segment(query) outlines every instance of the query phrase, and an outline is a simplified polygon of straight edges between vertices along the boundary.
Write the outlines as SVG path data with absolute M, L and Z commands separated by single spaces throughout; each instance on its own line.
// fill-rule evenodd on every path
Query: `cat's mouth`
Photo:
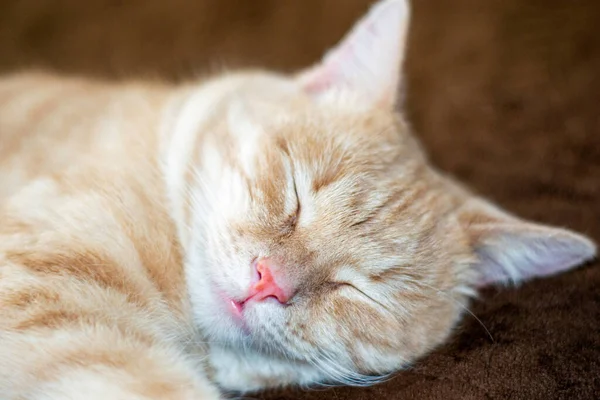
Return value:
M 231 298 L 226 294 L 220 291 L 219 296 L 223 302 L 232 320 L 245 331 L 250 334 L 249 329 L 244 313 L 246 308 L 253 300 L 255 296 L 252 295 L 242 301 Z
M 231 299 L 229 301 L 229 308 L 232 315 L 236 318 L 243 320 L 243 311 L 244 303 L 246 302 L 241 302 Z
M 246 311 L 249 306 L 253 303 L 260 303 L 271 302 L 281 306 L 285 306 L 295 290 L 290 285 L 285 283 L 280 274 L 275 268 L 279 269 L 277 262 L 270 258 L 266 257 L 262 257 L 253 259 L 251 266 L 254 273 L 248 285 L 248 287 L 241 296 L 233 296 L 227 293 L 227 291 L 217 285 L 212 285 L 215 290 L 217 297 L 232 321 L 238 326 L 242 328 L 249 333 Z
M 219 299 L 224 306 L 230 319 L 237 325 L 246 330 L 248 329 L 244 315 L 244 308 L 246 301 L 242 301 L 236 300 L 231 297 L 221 290 L 217 289 L 217 294 Z
M 259 300 L 260 296 L 258 296 L 254 293 L 250 292 L 244 300 L 237 299 L 232 297 L 222 290 L 218 289 L 216 290 L 218 298 L 221 303 L 228 318 L 235 325 L 241 329 L 245 335 L 252 336 L 251 324 L 249 322 L 247 313 L 254 303 L 263 302 L 271 302 L 275 304 L 279 304 L 278 300 L 273 297 L 267 297 L 269 298 Z

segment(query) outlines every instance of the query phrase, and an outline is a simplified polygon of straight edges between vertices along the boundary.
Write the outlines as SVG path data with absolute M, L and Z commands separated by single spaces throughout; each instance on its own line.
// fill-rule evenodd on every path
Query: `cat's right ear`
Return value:
M 477 262 L 473 265 L 478 275 L 477 285 L 481 287 L 492 284 L 518 283 L 537 277 L 550 276 L 568 270 L 594 258 L 596 254 L 596 246 L 589 238 L 568 230 L 527 221 L 512 216 L 483 199 L 473 198 L 466 202 L 459 211 L 458 218 L 477 257 Z
M 319 97 L 332 91 L 345 90 L 354 92 L 370 106 L 381 107 L 392 107 L 396 104 L 401 82 L 401 71 L 405 52 L 410 13 L 407 0 L 382 0 L 374 5 L 365 17 L 361 19 L 338 45 L 326 53 L 322 60 L 316 65 L 300 73 L 297 78 L 304 90 L 314 97 Z

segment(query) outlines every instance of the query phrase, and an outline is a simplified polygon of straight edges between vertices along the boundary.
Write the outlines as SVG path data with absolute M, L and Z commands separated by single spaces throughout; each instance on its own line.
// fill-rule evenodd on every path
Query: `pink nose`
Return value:
M 252 300 L 261 301 L 270 297 L 276 299 L 283 304 L 287 303 L 293 294 L 291 290 L 281 283 L 281 276 L 276 277 L 278 269 L 271 259 L 267 258 L 259 258 L 252 264 L 256 271 L 257 281 L 251 285 L 250 289 L 249 298 L 245 301 L 252 299 Z

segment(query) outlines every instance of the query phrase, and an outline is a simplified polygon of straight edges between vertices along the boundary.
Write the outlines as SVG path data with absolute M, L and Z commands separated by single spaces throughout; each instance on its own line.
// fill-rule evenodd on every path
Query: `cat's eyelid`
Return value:
M 346 281 L 331 281 L 327 284 L 335 290 L 345 287 L 355 290 L 364 294 L 358 287 L 351 283 Z
M 348 286 L 353 286 L 346 282 L 330 281 L 326 284 L 334 289 L 337 289 L 341 287 Z
M 283 194 L 285 198 L 284 213 L 287 214 L 287 222 L 293 226 L 297 223 L 300 206 L 300 202 L 296 182 L 296 175 L 293 161 L 286 151 L 283 158 L 283 162 L 286 174 L 285 188 Z
M 301 204 L 299 194 L 297 188 L 295 174 L 292 166 L 291 175 L 292 186 L 294 194 L 296 201 L 296 208 L 292 212 L 289 217 L 289 223 L 294 229 L 298 222 L 301 209 Z M 289 163 L 294 165 L 291 162 Z
M 344 281 L 340 281 L 336 282 L 331 282 L 335 290 L 339 289 L 343 287 L 347 287 L 359 293 L 362 297 L 367 299 L 371 302 L 378 305 L 384 309 L 388 312 L 390 312 L 389 308 L 380 301 L 374 298 L 361 289 L 357 287 L 357 286 L 350 282 Z
M 297 188 L 296 184 L 296 180 L 293 174 L 292 176 L 292 180 L 294 192 L 296 197 L 297 205 L 294 216 L 296 223 L 301 210 L 301 204 L 300 199 Z
M 289 175 L 291 182 L 291 187 L 294 193 L 293 195 L 293 200 L 288 194 L 285 196 L 291 200 L 289 206 L 287 219 L 285 223 L 283 230 L 286 234 L 290 234 L 296 227 L 299 219 L 299 215 L 301 210 L 301 205 L 296 183 L 295 174 L 292 166 L 289 171 Z M 290 182 L 288 180 L 287 186 L 289 191 L 290 186 Z M 295 208 L 291 209 L 294 205 L 293 201 L 295 198 Z M 292 164 L 290 161 L 289 163 L 290 167 Z

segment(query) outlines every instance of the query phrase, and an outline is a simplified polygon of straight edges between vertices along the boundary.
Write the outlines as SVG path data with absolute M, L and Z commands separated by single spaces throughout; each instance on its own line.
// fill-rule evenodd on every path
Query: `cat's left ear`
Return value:
M 366 16 L 360 20 L 338 45 L 326 53 L 320 63 L 300 73 L 297 78 L 306 92 L 314 96 L 319 97 L 333 90 L 350 90 L 366 102 L 368 106 L 385 107 L 393 107 L 397 101 L 401 78 L 401 70 L 404 58 L 409 21 L 409 7 L 406 0 L 382 0 L 374 5 Z
M 464 204 L 457 216 L 478 259 L 474 266 L 478 277 L 477 286 L 506 283 L 519 283 L 533 278 L 553 275 L 573 268 L 595 257 L 596 247 L 592 241 L 586 237 L 568 230 L 524 221 L 506 213 L 483 199 L 473 198 Z

